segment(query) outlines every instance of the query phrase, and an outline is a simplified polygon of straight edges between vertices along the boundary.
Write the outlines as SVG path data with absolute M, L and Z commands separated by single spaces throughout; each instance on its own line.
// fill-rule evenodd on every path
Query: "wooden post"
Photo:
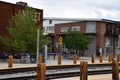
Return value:
M 39 55 L 38 58 L 38 63 L 42 63 L 42 55 Z
M 118 69 L 119 66 L 118 61 L 113 61 L 112 64 L 112 80 L 119 80 L 119 67 Z
M 120 59 L 120 54 L 118 54 L 117 56 L 117 60 L 119 63 Z
M 114 56 L 112 52 L 111 57 L 111 61 L 113 61 Z
M 109 53 L 108 58 L 108 62 L 111 62 L 111 55 Z
M 99 59 L 100 61 L 98 62 L 102 63 L 103 59 L 102 58 L 102 54 L 100 54 Z
M 73 64 L 77 64 L 77 54 L 74 54 L 73 59 Z
M 88 80 L 87 74 L 88 62 L 80 62 L 80 80 Z
M 37 80 L 46 80 L 46 65 L 44 63 L 41 63 L 37 64 Z
M 9 55 L 8 64 L 9 69 L 10 68 L 13 67 L 13 56 L 11 55 Z
M 92 60 L 92 63 L 95 63 L 95 54 L 92 54 L 92 58 L 91 56 Z
M 58 64 L 61 64 L 61 56 L 62 55 L 58 54 Z

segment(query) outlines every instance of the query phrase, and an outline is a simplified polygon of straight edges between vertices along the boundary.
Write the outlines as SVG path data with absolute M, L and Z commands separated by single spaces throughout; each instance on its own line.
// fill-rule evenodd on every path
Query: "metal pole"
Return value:
M 38 59 L 39 53 L 39 29 L 37 29 L 37 52 L 36 59 L 36 63 L 38 63 Z

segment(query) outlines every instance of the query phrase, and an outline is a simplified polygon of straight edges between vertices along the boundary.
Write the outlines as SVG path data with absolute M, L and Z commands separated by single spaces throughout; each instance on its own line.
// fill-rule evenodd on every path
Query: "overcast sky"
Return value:
M 27 2 L 30 7 L 39 8 L 39 9 L 43 9 L 44 13 L 44 17 L 52 17 L 67 18 L 103 18 L 113 20 L 120 20 L 120 0 L 0 0 L 3 1 L 12 3 L 16 4 L 15 3 L 19 1 Z

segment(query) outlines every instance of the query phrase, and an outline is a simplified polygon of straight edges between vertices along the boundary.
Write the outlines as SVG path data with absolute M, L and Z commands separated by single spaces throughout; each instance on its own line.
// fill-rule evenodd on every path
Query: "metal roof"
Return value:
M 74 21 L 101 21 L 114 23 L 119 22 L 117 21 L 112 20 L 101 18 L 64 18 L 52 17 L 44 17 L 43 20 L 61 20 Z

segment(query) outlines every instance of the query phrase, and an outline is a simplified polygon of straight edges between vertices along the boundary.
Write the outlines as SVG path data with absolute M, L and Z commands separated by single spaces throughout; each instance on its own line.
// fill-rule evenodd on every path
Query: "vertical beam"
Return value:
M 118 69 L 119 66 L 118 61 L 113 61 L 112 64 L 112 80 L 119 80 L 119 67 Z
M 8 64 L 9 69 L 10 68 L 13 67 L 13 56 L 11 55 L 9 55 Z
M 80 80 L 88 80 L 87 74 L 88 62 L 80 62 Z
M 77 64 L 77 54 L 74 54 L 73 59 L 73 64 Z
M 58 54 L 58 63 L 60 66 L 61 62 L 61 56 L 62 55 Z
M 42 63 L 38 64 L 37 65 L 37 80 L 46 80 L 46 65 Z

